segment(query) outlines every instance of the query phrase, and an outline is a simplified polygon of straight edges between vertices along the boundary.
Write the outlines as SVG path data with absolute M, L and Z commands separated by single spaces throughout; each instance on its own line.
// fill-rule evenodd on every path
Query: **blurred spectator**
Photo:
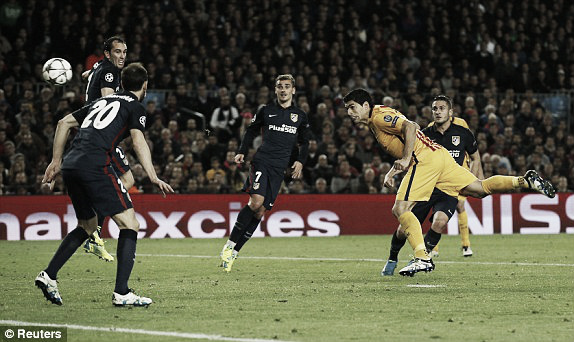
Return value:
M 320 177 L 316 179 L 313 190 L 311 193 L 316 194 L 327 194 L 331 193 L 330 190 L 327 185 L 327 181 L 323 178 Z
M 229 186 L 231 193 L 241 193 L 246 178 L 240 170 L 235 162 L 234 162 L 229 164 L 229 165 L 226 169 L 226 174 L 225 176 Z
M 221 167 L 221 163 L 217 157 L 212 157 L 211 160 L 211 167 L 206 173 L 206 179 L 209 181 L 213 181 L 218 173 L 220 175 L 225 179 L 226 173 Z
M 300 179 L 294 179 L 289 183 L 288 187 L 290 195 L 291 194 L 303 194 L 308 193 L 308 192 L 305 187 L 304 182 Z
M 326 155 L 322 154 L 323 155 L 319 155 L 317 164 L 316 164 L 311 173 L 312 175 L 312 179 L 316 179 L 321 178 L 325 180 L 329 184 L 334 175 L 334 171 L 333 166 L 328 163 L 328 159 Z
M 331 180 L 331 193 L 351 193 L 351 182 L 358 174 L 357 170 L 353 168 L 347 160 L 343 159 L 339 164 L 337 171 L 333 178 Z
M 372 187 L 376 189 L 381 188 L 377 183 L 376 179 L 376 175 L 373 169 L 369 168 L 366 168 L 360 177 L 356 178 L 351 181 L 351 189 L 352 193 L 358 193 L 367 194 L 371 193 L 371 189 Z M 378 190 L 374 191 L 378 193 Z
M 238 136 L 236 131 L 241 122 L 238 109 L 230 103 L 230 96 L 226 94 L 221 97 L 221 105 L 215 109 L 211 115 L 210 126 L 214 131 L 214 133 L 220 140 L 225 141 L 229 140 L 233 136 Z

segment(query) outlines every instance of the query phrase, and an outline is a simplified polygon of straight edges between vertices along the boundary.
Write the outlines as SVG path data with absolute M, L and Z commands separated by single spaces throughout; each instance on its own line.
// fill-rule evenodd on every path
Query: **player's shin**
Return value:
M 425 246 L 428 254 L 429 253 L 438 245 L 438 244 L 442 235 L 442 234 L 437 232 L 431 228 L 426 234 L 424 238 Z
M 401 225 L 409 243 L 413 249 L 415 258 L 426 260 L 430 259 L 426 251 L 424 240 L 423 238 L 421 225 L 416 217 L 412 212 L 409 211 L 402 214 L 398 219 Z
M 406 238 L 403 236 L 404 237 L 399 237 L 399 232 L 400 231 L 396 230 L 393 235 L 391 241 L 391 243 L 390 252 L 388 260 L 398 261 L 398 255 L 400 251 L 406 242 Z
M 468 217 L 466 211 L 464 211 L 458 214 L 458 225 L 461 238 L 461 241 L 463 248 L 464 246 L 469 247 L 470 245 L 469 234 L 468 221 Z
M 115 289 L 114 292 L 121 295 L 126 295 L 129 291 L 128 282 L 134 265 L 137 240 L 137 232 L 131 229 L 121 229 L 118 240 L 117 251 L 117 269 Z
M 254 232 L 257 228 L 261 220 L 262 219 L 258 219 L 255 215 L 245 229 L 244 233 L 236 244 L 234 248 L 235 251 L 239 252 L 244 245 L 252 236 Z
M 484 190 L 487 194 L 508 192 L 514 189 L 523 188 L 528 188 L 527 184 L 522 176 L 517 177 L 496 175 L 497 176 L 492 176 L 482 181 L 482 186 Z
M 61 243 L 45 271 L 49 276 L 50 278 L 56 280 L 58 272 L 61 268 L 74 253 L 77 249 L 88 237 L 86 231 L 81 227 L 77 227 L 67 235 Z
M 254 217 L 254 213 L 248 205 L 245 205 L 241 210 L 238 215 L 237 220 L 229 237 L 229 241 L 234 243 L 234 246 L 244 234 L 248 225 Z

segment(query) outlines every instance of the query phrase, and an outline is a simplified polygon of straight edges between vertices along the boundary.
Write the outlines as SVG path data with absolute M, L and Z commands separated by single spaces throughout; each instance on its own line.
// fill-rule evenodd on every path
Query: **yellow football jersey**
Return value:
M 402 132 L 402 126 L 407 118 L 400 112 L 392 108 L 380 105 L 374 106 L 368 122 L 369 127 L 379 143 L 389 154 L 398 159 L 402 158 L 404 147 L 404 140 Z M 426 149 L 436 150 L 443 147 L 431 140 L 419 130 L 417 130 L 413 154 L 416 156 Z

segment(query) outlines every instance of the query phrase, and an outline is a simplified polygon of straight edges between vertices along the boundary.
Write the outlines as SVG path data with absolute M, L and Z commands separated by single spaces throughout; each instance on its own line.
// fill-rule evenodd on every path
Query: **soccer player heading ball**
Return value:
M 358 88 L 351 91 L 344 98 L 348 116 L 357 124 L 367 125 L 379 143 L 387 152 L 397 159 L 385 177 L 385 186 L 393 187 L 394 183 L 394 176 L 402 172 L 406 173 L 399 187 L 392 213 L 398 219 L 404 233 L 414 252 L 414 260 L 398 272 L 402 275 L 411 276 L 420 271 L 430 272 L 436 268 L 425 247 L 420 223 L 411 210 L 418 201 L 428 201 L 435 187 L 450 196 L 455 197 L 461 195 L 481 198 L 494 193 L 505 193 L 521 187 L 537 191 L 551 198 L 555 196 L 554 187 L 531 169 L 523 176 L 493 176 L 481 181 L 469 171 L 458 164 L 444 147 L 434 142 L 421 132 L 417 124 L 408 120 L 403 114 L 391 108 L 374 104 L 370 95 L 366 90 Z

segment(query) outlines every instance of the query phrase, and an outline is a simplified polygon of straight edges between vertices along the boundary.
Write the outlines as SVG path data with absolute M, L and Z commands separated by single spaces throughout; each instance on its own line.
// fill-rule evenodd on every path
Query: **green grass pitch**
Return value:
M 60 241 L 36 241 L 0 242 L 1 265 L 0 320 L 37 323 L 68 324 L 68 341 L 259 341 L 263 340 L 302 341 L 574 341 L 574 235 L 555 235 L 518 235 L 470 236 L 475 256 L 468 258 L 461 257 L 459 236 L 443 236 L 435 272 L 418 274 L 412 278 L 398 276 L 380 277 L 380 271 L 388 254 L 390 236 L 346 236 L 334 238 L 261 238 L 251 240 L 243 249 L 230 274 L 226 274 L 218 267 L 218 255 L 225 240 L 176 239 L 140 240 L 130 286 L 143 295 L 151 297 L 155 302 L 147 308 L 115 308 L 111 303 L 116 267 L 115 263 L 106 263 L 79 250 L 59 273 L 59 287 L 65 304 L 60 307 L 47 302 L 32 282 L 38 272 L 45 267 Z M 411 249 L 407 243 L 400 256 L 399 268 L 407 263 Z M 117 241 L 107 240 L 107 248 L 114 254 Z

